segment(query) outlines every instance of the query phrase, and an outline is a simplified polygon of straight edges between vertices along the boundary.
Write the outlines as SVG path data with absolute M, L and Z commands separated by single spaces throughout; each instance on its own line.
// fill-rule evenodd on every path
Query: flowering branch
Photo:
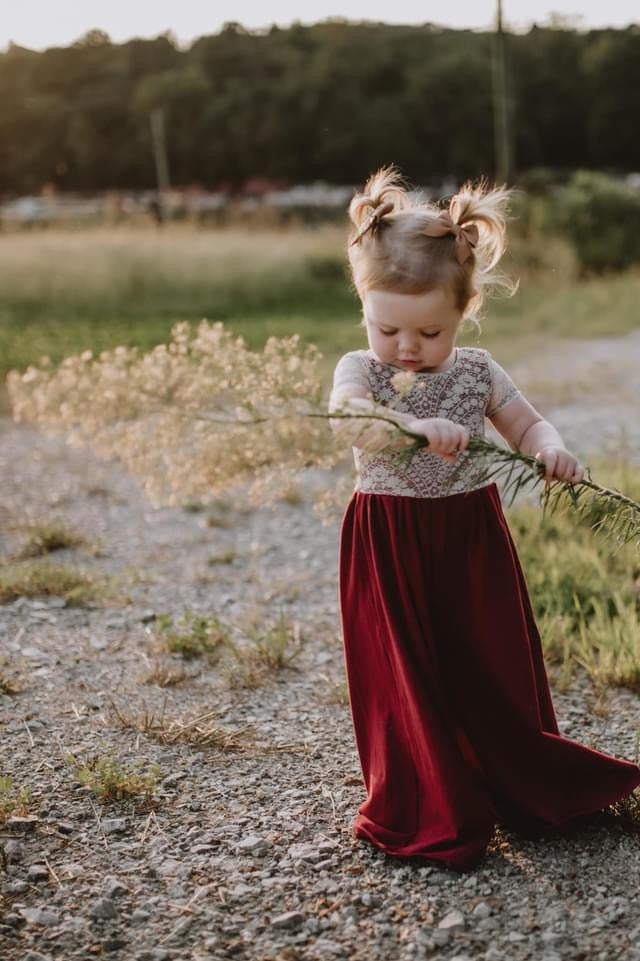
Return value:
M 262 351 L 250 351 L 242 337 L 234 337 L 219 323 L 200 322 L 194 334 L 187 323 L 174 325 L 170 345 L 160 345 L 142 356 L 136 348 L 118 347 L 94 357 L 90 350 L 67 358 L 56 368 L 45 358 L 22 374 L 12 370 L 6 379 L 14 419 L 65 433 L 71 444 L 88 443 L 105 456 L 119 458 L 132 473 L 140 478 L 148 495 L 158 504 L 175 504 L 194 497 L 207 499 L 227 492 L 241 481 L 251 482 L 246 498 L 257 505 L 278 499 L 298 473 L 311 466 L 330 470 L 341 462 L 344 451 L 325 421 L 342 418 L 385 421 L 392 426 L 395 440 L 405 434 L 405 449 L 389 445 L 376 452 L 406 464 L 429 443 L 424 436 L 414 434 L 390 414 L 382 412 L 329 411 L 317 365 L 322 356 L 312 344 L 301 350 L 298 336 L 268 339 Z M 545 513 L 566 505 L 591 522 L 593 529 L 614 535 L 623 543 L 640 537 L 640 505 L 620 492 L 595 484 L 587 467 L 585 479 L 575 485 L 558 480 L 546 483 L 541 499 Z M 447 479 L 452 484 L 469 459 L 473 459 L 473 480 L 477 486 L 498 478 L 504 482 L 503 497 L 512 500 L 524 487 L 541 483 L 546 468 L 532 456 L 508 450 L 482 438 L 471 437 Z M 408 370 L 391 378 L 398 396 L 388 406 L 392 411 L 409 390 L 425 386 Z

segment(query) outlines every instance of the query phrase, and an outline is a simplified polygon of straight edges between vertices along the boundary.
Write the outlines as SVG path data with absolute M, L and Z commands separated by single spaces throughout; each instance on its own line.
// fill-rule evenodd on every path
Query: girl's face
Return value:
M 364 292 L 362 300 L 370 348 L 380 361 L 408 370 L 447 369 L 455 361 L 454 344 L 462 313 L 454 304 L 453 292 L 439 289 L 417 294 L 402 294 L 374 289 Z

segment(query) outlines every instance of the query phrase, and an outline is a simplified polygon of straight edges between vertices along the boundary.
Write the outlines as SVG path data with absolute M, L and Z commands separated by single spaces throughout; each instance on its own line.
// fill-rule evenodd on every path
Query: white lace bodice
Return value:
M 379 361 L 371 349 L 350 351 L 342 357 L 335 368 L 333 386 L 329 403 L 330 413 L 355 386 L 362 397 L 362 388 L 374 402 L 420 418 L 442 417 L 467 426 L 471 437 L 484 437 L 484 418 L 492 416 L 520 393 L 510 376 L 484 348 L 457 347 L 455 363 L 448 370 L 433 372 L 415 372 L 415 381 L 410 390 L 400 399 L 390 380 L 401 368 Z M 458 456 L 456 465 L 425 449 L 417 452 L 408 466 L 399 465 L 392 452 L 372 452 L 353 446 L 357 474 L 356 491 L 425 497 L 444 496 L 487 485 L 478 480 L 479 459 L 464 451 Z M 445 488 L 445 483 L 454 469 L 459 466 L 460 472 L 456 481 Z

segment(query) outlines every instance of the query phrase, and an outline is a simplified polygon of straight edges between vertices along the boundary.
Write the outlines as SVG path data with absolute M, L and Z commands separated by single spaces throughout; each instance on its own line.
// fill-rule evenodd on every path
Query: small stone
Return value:
M 29 833 L 35 830 L 39 822 L 38 817 L 26 817 L 12 816 L 5 822 L 5 826 L 11 830 L 17 831 L 23 833 Z
M 23 860 L 25 849 L 24 844 L 20 841 L 11 839 L 4 844 L 4 851 L 6 858 L 9 863 L 16 863 Z
M 489 905 L 485 902 L 481 901 L 474 907 L 472 912 L 472 916 L 477 919 L 481 919 L 488 918 L 491 914 L 491 909 Z
M 145 624 L 152 622 L 156 619 L 156 613 L 152 610 L 146 610 L 142 612 L 139 618 L 140 622 Z
M 68 835 L 72 834 L 75 829 L 74 825 L 68 821 L 58 821 L 55 826 L 59 832 L 63 834 Z
M 150 916 L 149 912 L 141 908 L 137 908 L 139 909 L 134 910 L 132 914 L 130 919 L 133 924 L 140 924 L 146 922 Z
M 49 878 L 49 870 L 45 864 L 34 864 L 29 867 L 27 874 L 30 880 L 37 882 L 40 881 L 47 881 Z
M 9 894 L 21 894 L 27 892 L 30 886 L 27 881 L 16 880 L 18 881 L 7 882 L 4 888 L 4 893 Z
M 53 912 L 38 908 L 21 908 L 20 913 L 29 924 L 48 926 L 52 926 L 58 923 L 58 915 Z
M 323 856 L 316 845 L 306 843 L 292 844 L 288 849 L 288 856 L 293 860 L 301 860 L 309 863 L 313 863 L 321 860 Z
M 37 951 L 29 951 L 23 957 L 22 961 L 51 961 L 51 956 L 42 954 Z
M 90 916 L 95 919 L 102 920 L 107 920 L 115 918 L 117 914 L 114 904 L 109 898 L 99 898 L 94 902 L 89 911 Z
M 253 835 L 249 835 L 236 845 L 236 852 L 246 854 L 257 856 L 267 853 L 270 847 L 269 843 L 263 838 Z
M 127 818 L 112 818 L 110 819 L 103 819 L 101 823 L 102 829 L 105 834 L 120 833 L 126 832 L 127 828 Z
M 120 895 L 128 893 L 128 887 L 115 877 L 107 877 L 104 881 L 104 888 L 106 897 L 111 899 Z
M 301 912 L 295 911 L 291 911 L 273 918 L 271 922 L 271 927 L 280 929 L 281 928 L 290 928 L 299 926 L 304 922 L 305 917 Z
M 438 929 L 447 929 L 458 926 L 464 925 L 464 917 L 461 911 L 456 908 L 445 915 L 438 924 Z

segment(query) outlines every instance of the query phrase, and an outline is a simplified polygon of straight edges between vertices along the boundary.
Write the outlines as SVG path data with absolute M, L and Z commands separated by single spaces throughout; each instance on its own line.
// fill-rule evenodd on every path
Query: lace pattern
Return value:
M 493 416 L 520 392 L 506 371 L 482 348 L 456 348 L 456 360 L 452 367 L 440 372 L 416 372 L 416 378 L 410 390 L 400 400 L 390 380 L 401 369 L 379 361 L 372 350 L 356 350 L 345 354 L 336 366 L 330 406 L 355 388 L 361 393 L 365 391 L 373 401 L 420 418 L 442 417 L 465 425 L 472 437 L 484 438 L 484 418 Z M 477 456 L 462 451 L 454 465 L 426 449 L 418 452 L 408 466 L 399 465 L 392 454 L 383 452 L 373 453 L 353 446 L 354 459 L 357 471 L 356 491 L 423 497 L 439 497 L 472 490 L 487 484 L 479 481 L 478 473 L 482 465 Z M 451 474 L 458 466 L 460 471 L 455 483 L 446 486 Z

